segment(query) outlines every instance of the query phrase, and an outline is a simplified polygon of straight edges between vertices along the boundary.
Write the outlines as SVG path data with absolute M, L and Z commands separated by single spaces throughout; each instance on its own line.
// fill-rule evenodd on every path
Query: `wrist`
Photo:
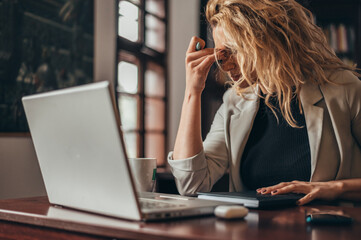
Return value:
M 194 90 L 186 89 L 184 97 L 185 100 L 188 101 L 192 99 L 201 99 L 202 91 L 198 91 Z
M 340 196 L 346 192 L 345 185 L 345 183 L 341 181 L 335 181 L 333 182 L 335 190 L 336 191 L 338 196 Z

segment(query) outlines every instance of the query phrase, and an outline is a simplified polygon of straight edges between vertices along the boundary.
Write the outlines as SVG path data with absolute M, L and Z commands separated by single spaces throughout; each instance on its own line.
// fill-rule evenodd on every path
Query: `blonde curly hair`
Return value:
M 263 91 L 266 105 L 271 108 L 274 113 L 275 106 L 270 103 L 270 98 L 277 98 L 282 115 L 290 126 L 297 127 L 297 123 L 292 115 L 290 105 L 292 98 L 299 98 L 300 87 L 307 81 L 311 81 L 315 84 L 330 83 L 327 73 L 342 69 L 349 70 L 358 75 L 355 71 L 356 67 L 351 67 L 345 64 L 338 58 L 330 47 L 321 29 L 314 24 L 312 13 L 294 0 L 210 0 L 206 7 L 206 17 L 212 28 L 221 27 L 227 41 L 223 44 L 232 51 L 239 66 L 241 78 L 237 81 L 231 81 L 231 85 L 240 96 L 247 90 L 243 86 L 254 86 L 258 84 Z M 299 100 L 299 109 L 302 114 L 301 102 Z

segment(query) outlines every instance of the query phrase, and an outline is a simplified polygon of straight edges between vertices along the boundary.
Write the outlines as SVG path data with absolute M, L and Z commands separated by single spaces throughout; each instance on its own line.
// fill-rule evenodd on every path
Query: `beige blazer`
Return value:
M 361 177 L 361 81 L 349 71 L 340 71 L 331 75 L 330 79 L 337 84 L 314 85 L 309 80 L 301 87 L 300 98 L 304 111 L 311 152 L 311 181 L 325 181 Z M 191 158 L 179 160 L 172 160 L 172 152 L 169 153 L 168 158 L 180 194 L 187 195 L 192 195 L 199 191 L 210 191 L 212 187 L 225 173 L 229 168 L 229 191 L 241 191 L 244 187 L 241 180 L 240 171 L 241 158 L 259 106 L 259 97 L 255 93 L 258 89 L 251 90 L 246 94 L 247 100 L 235 94 L 234 90 L 228 90 L 223 97 L 223 103 L 216 114 L 210 130 L 203 144 L 203 151 Z

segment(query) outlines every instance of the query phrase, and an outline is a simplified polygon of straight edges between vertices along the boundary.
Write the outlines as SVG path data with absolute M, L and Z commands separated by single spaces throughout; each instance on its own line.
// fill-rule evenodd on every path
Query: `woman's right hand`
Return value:
M 187 51 L 185 60 L 186 70 L 186 91 L 189 93 L 194 93 L 198 94 L 202 93 L 202 92 L 205 87 L 205 82 L 209 71 L 212 65 L 215 61 L 214 48 L 207 48 L 203 49 L 205 45 L 205 41 L 197 37 L 192 37 Z M 196 44 L 199 42 L 201 46 L 201 50 L 196 51 Z
M 186 62 L 186 89 L 182 108 L 182 112 L 179 126 L 174 148 L 173 159 L 184 159 L 195 155 L 201 151 L 203 147 L 201 132 L 201 94 L 205 86 L 207 75 L 212 65 L 215 61 L 214 49 L 210 48 L 204 50 L 205 42 L 201 39 L 197 37 L 193 37 L 190 42 L 186 55 L 185 64 Z M 196 51 L 196 46 L 199 41 L 202 50 Z

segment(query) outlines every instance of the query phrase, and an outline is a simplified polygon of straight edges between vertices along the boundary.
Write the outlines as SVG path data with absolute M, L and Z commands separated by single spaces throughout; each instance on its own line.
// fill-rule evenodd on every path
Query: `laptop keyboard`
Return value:
M 162 201 L 147 199 L 140 199 L 140 201 L 139 202 L 142 209 L 163 209 L 170 208 L 183 207 L 186 205 L 181 204 L 177 204 L 167 203 Z

